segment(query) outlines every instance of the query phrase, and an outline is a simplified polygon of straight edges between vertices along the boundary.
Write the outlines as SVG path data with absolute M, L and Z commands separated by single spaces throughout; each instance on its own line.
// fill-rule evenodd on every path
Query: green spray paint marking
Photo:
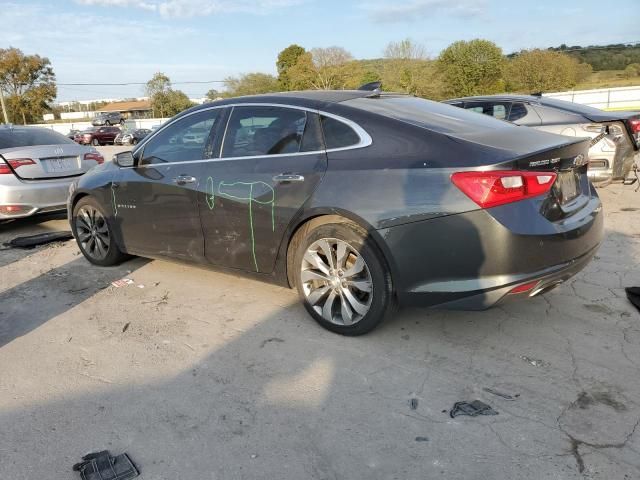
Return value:
M 270 185 L 262 181 L 250 182 L 239 182 L 227 183 L 224 181 L 219 182 L 216 193 L 215 183 L 212 177 L 208 177 L 206 183 L 207 191 L 206 201 L 209 208 L 213 210 L 215 206 L 215 194 L 230 199 L 242 201 L 248 201 L 250 235 L 251 239 L 252 255 L 256 271 L 259 272 L 255 250 L 255 235 L 253 221 L 253 203 L 271 206 L 271 211 L 272 231 L 275 231 L 275 192 Z M 267 194 L 267 199 L 260 200 L 254 197 L 254 193 L 260 197 Z M 240 192 L 235 191 L 240 189 Z M 233 194 L 228 192 L 233 191 Z
M 111 189 L 113 202 L 114 216 L 117 216 L 117 206 L 115 192 L 113 185 L 113 182 L 111 185 Z

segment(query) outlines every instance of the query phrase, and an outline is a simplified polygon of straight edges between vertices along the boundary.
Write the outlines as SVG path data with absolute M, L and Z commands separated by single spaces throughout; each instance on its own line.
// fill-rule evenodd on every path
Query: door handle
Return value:
M 276 182 L 304 182 L 304 179 L 305 180 L 303 175 L 283 173 L 284 174 L 280 174 L 273 177 L 273 181 Z
M 173 179 L 173 182 L 179 185 L 182 185 L 190 183 L 194 183 L 197 181 L 196 177 L 185 175 L 180 175 Z

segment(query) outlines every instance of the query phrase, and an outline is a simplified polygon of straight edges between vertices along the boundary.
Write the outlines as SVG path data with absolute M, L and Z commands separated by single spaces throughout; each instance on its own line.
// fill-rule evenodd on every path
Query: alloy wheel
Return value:
M 101 260 L 105 258 L 109 252 L 110 242 L 110 238 L 108 226 L 105 217 L 95 208 L 89 205 L 85 205 L 79 210 L 76 219 L 76 231 L 80 244 L 85 252 L 94 259 Z
M 347 326 L 356 324 L 365 316 L 370 309 L 373 297 L 373 280 L 367 264 L 360 253 L 345 241 L 333 238 L 324 238 L 311 243 L 304 255 L 301 268 L 301 284 L 306 299 L 315 311 L 326 320 L 334 324 Z

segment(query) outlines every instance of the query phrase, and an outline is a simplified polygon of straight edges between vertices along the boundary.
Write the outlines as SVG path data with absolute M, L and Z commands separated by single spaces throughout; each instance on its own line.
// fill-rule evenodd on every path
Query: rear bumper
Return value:
M 19 180 L 14 177 L 11 181 L 11 184 L 0 184 L 0 207 L 13 206 L 18 206 L 22 207 L 19 211 L 11 213 L 4 213 L 0 211 L 0 219 L 17 218 L 27 217 L 39 213 L 62 210 L 66 210 L 66 202 L 69 190 L 69 186 L 76 177 L 71 177 L 63 179 L 32 181 L 27 182 Z
M 539 213 L 539 203 L 524 201 L 489 210 L 480 210 L 402 225 L 378 231 L 384 242 L 399 303 L 403 305 L 438 306 L 461 309 L 485 309 L 506 298 L 527 296 L 539 292 L 567 279 L 581 270 L 594 255 L 603 238 L 603 217 L 601 203 L 594 193 L 587 205 L 577 215 L 562 222 L 550 222 Z M 526 294 L 507 295 L 514 287 L 536 280 L 538 284 Z

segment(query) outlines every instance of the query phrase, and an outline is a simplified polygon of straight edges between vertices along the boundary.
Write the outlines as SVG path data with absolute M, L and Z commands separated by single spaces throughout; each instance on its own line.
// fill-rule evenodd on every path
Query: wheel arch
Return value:
M 296 222 L 289 228 L 287 236 L 282 248 L 282 266 L 284 270 L 283 274 L 286 284 L 291 288 L 295 288 L 295 281 L 293 277 L 294 270 L 292 267 L 294 255 L 300 241 L 304 236 L 307 231 L 316 226 L 328 223 L 350 223 L 354 224 L 372 241 L 374 246 L 379 250 L 390 273 L 392 281 L 392 285 L 395 285 L 396 271 L 392 256 L 383 239 L 377 231 L 367 221 L 351 212 L 339 209 L 332 208 L 328 209 L 313 210 L 298 218 Z

